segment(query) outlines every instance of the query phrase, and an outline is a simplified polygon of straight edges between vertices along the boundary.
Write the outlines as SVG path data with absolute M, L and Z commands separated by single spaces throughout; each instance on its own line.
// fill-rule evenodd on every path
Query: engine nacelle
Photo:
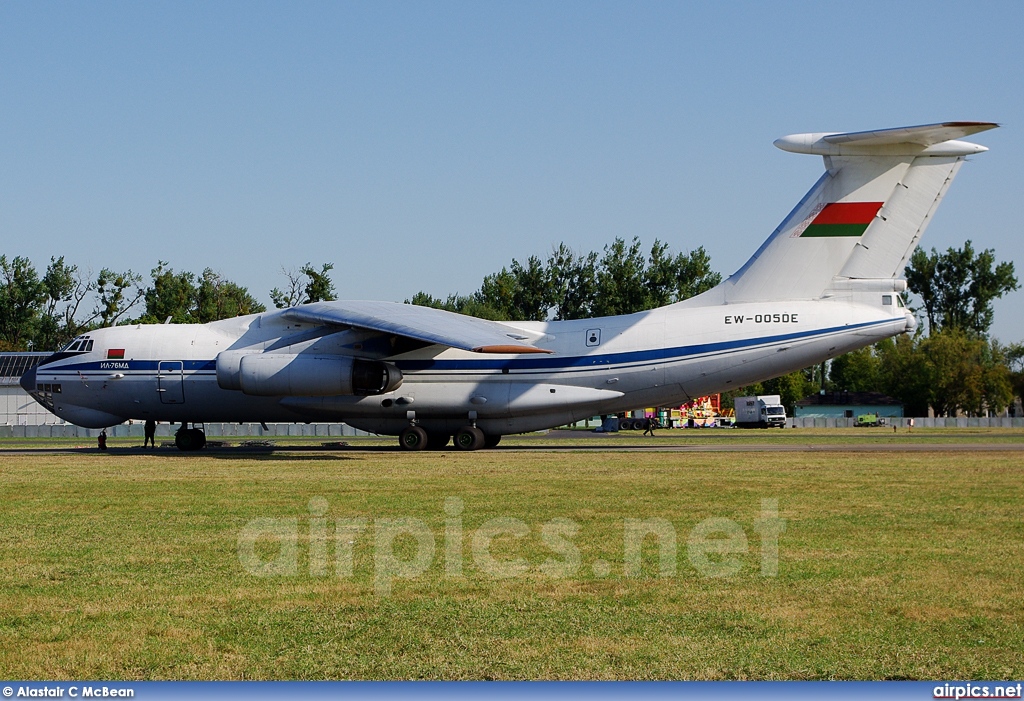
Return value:
M 320 355 L 256 353 L 229 351 L 217 355 L 217 382 L 223 389 L 237 389 L 250 396 L 311 396 L 374 395 L 392 391 L 401 385 L 403 378 L 400 370 L 390 363 L 333 355 Z

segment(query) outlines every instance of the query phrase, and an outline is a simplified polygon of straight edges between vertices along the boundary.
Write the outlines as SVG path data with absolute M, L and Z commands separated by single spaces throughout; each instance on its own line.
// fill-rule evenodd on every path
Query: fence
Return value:
M 914 428 L 1024 428 L 1024 417 L 914 417 Z M 792 428 L 841 428 L 854 427 L 856 423 L 856 418 L 840 418 L 790 417 L 787 425 Z M 888 426 L 908 427 L 910 417 L 886 419 Z
M 374 435 L 342 423 L 332 424 L 321 423 L 301 424 L 280 423 L 267 425 L 267 431 L 258 423 L 235 424 L 227 423 L 206 423 L 205 428 L 207 438 L 236 437 L 264 437 L 281 436 L 300 437 L 304 436 L 315 437 L 367 436 Z M 99 435 L 101 429 L 88 429 L 69 424 L 62 425 L 48 424 L 46 425 L 0 425 L 0 438 L 94 438 Z M 136 422 L 130 425 L 124 424 L 106 429 L 108 437 L 131 437 L 144 439 L 144 423 Z M 178 426 L 166 424 L 158 424 L 156 433 L 157 437 L 171 438 Z

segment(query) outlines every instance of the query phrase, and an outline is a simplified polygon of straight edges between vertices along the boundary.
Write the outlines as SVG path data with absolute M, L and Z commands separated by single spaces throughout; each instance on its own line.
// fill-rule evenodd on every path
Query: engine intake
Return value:
M 216 362 L 218 383 L 224 389 L 240 390 L 245 394 L 255 396 L 325 396 L 354 395 L 361 396 L 381 394 L 394 390 L 402 384 L 403 378 L 401 371 L 391 363 L 341 356 L 256 353 L 228 351 L 218 355 Z

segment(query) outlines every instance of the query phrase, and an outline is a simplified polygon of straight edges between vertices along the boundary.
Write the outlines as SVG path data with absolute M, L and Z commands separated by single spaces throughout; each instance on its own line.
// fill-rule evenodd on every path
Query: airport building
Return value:
M 808 396 L 796 403 L 794 416 L 798 418 L 854 418 L 867 414 L 873 414 L 887 418 L 900 418 L 904 416 L 903 405 L 897 400 L 880 393 L 872 392 L 843 392 L 824 392 Z

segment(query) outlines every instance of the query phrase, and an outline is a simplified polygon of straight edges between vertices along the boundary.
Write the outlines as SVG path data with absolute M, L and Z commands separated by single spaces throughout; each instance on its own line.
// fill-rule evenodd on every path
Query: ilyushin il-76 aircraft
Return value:
M 696 397 L 779 376 L 914 329 L 917 323 L 900 298 L 907 285 L 900 275 L 964 159 L 987 148 L 958 139 L 999 126 L 983 122 L 948 122 L 919 126 L 847 133 L 807 133 L 783 137 L 774 144 L 785 151 L 823 156 L 826 171 L 742 268 L 713 289 L 678 303 L 634 314 L 581 320 L 542 322 L 495 322 L 407 304 L 371 301 L 320 302 L 198 325 L 129 325 L 98 329 L 81 336 L 22 377 L 20 384 L 55 415 L 80 426 L 101 429 L 132 419 L 179 423 L 175 444 L 184 451 L 205 446 L 204 422 L 344 422 L 369 432 L 398 436 L 401 447 L 411 450 L 448 446 L 468 451 L 496 446 L 503 435 L 547 429 L 599 414 L 612 414 L 641 407 L 678 405 Z

